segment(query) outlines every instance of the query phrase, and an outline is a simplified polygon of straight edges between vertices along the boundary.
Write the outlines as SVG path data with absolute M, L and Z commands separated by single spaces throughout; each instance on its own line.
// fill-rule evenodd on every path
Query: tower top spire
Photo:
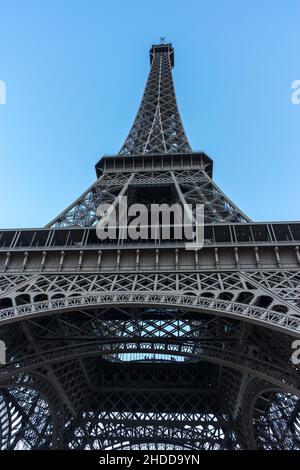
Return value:
M 153 59 L 155 55 L 156 54 L 160 54 L 167 53 L 169 56 L 171 68 L 175 67 L 174 66 L 174 48 L 172 47 L 172 43 L 160 42 L 160 44 L 153 44 L 150 50 L 150 64 L 152 64 Z
M 182 153 L 191 152 L 191 148 L 187 139 L 181 120 L 176 100 L 172 74 L 172 69 L 174 65 L 174 49 L 171 43 L 166 43 L 165 38 L 161 38 L 161 43 L 152 45 L 150 52 L 150 61 L 151 67 L 145 90 L 143 95 L 141 104 L 134 122 L 130 131 L 119 153 L 125 155 L 157 154 L 174 153 Z

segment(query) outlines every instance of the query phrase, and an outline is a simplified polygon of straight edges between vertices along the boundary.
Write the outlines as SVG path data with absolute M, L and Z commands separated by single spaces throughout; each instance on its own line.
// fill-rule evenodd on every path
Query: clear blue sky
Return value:
M 139 104 L 149 69 L 148 48 L 163 36 L 175 46 L 174 80 L 181 114 L 193 150 L 205 150 L 214 160 L 214 179 L 242 210 L 255 220 L 300 220 L 299 152 L 300 148 L 300 107 L 291 103 L 291 82 L 300 78 L 300 43 L 299 38 L 300 0 L 56 0 L 0 0 L 0 79 L 5 81 L 7 88 L 7 105 L 0 105 L 0 227 L 36 227 L 45 225 L 84 191 L 95 179 L 94 164 L 104 154 L 118 153 L 131 125 Z

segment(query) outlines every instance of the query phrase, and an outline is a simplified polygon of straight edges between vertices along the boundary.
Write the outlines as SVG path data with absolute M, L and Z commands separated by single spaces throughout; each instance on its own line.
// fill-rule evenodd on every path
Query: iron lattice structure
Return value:
M 300 336 L 300 253 L 300 223 L 254 223 L 221 191 L 212 179 L 213 162 L 204 152 L 192 152 L 183 128 L 176 103 L 171 69 L 174 65 L 174 51 L 170 43 L 152 46 L 150 53 L 151 70 L 139 110 L 128 136 L 118 155 L 103 157 L 96 166 L 97 180 L 86 192 L 44 228 L 27 230 L 1 230 L 0 238 L 0 337 L 7 344 L 7 363 L 0 367 L 0 449 L 40 449 L 55 448 L 78 449 L 300 449 L 300 386 L 298 369 L 291 360 L 291 342 Z M 100 203 L 112 203 L 117 209 L 119 197 L 126 194 L 130 202 L 155 203 L 203 203 L 205 208 L 204 248 L 198 251 L 186 250 L 184 243 L 177 240 L 135 241 L 127 240 L 101 241 L 96 237 L 97 208 Z
M 150 52 L 151 69 L 140 107 L 132 127 L 126 140 L 119 153 L 123 155 L 130 155 L 159 154 L 181 152 L 191 152 L 191 148 L 186 137 L 180 117 L 176 101 L 171 69 L 174 64 L 174 53 L 173 48 L 169 45 L 162 45 L 157 54 L 157 47 L 153 47 Z

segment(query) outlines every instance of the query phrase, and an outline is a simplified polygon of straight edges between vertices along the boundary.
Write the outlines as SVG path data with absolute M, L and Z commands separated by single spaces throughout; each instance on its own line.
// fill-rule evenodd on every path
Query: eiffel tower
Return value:
M 300 222 L 252 222 L 222 191 L 213 180 L 213 160 L 203 152 L 193 152 L 186 136 L 178 110 L 172 77 L 174 50 L 171 44 L 161 42 L 150 49 L 150 71 L 140 107 L 127 138 L 117 155 L 103 157 L 96 165 L 97 180 L 75 201 L 44 228 L 0 230 L 0 339 L 6 343 L 6 363 L 0 366 L 0 449 L 120 449 L 167 450 L 194 449 L 300 449 L 300 389 L 299 370 L 292 360 L 292 342 L 300 336 Z M 97 235 L 97 207 L 106 202 L 117 209 L 119 198 L 125 195 L 132 201 L 148 205 L 155 203 L 204 204 L 204 247 L 200 250 L 187 250 L 183 240 L 128 240 L 100 240 Z

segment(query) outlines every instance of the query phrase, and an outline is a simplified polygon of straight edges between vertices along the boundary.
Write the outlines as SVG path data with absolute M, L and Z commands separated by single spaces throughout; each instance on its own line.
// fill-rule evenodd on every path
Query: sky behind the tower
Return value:
M 292 102 L 292 82 L 300 79 L 300 43 L 299 38 L 300 0 L 109 0 L 9 0 L 0 0 L 0 81 L 6 85 L 6 104 L 0 104 L 0 227 L 36 227 L 45 225 L 83 192 L 95 179 L 94 165 L 103 154 L 113 154 L 118 152 L 129 130 L 139 105 L 149 70 L 149 47 L 163 36 L 174 44 L 175 52 L 174 82 L 181 115 L 187 135 L 194 150 L 203 150 L 214 159 L 214 179 L 226 194 L 253 220 L 300 220 L 299 156 L 300 152 L 300 106 Z

